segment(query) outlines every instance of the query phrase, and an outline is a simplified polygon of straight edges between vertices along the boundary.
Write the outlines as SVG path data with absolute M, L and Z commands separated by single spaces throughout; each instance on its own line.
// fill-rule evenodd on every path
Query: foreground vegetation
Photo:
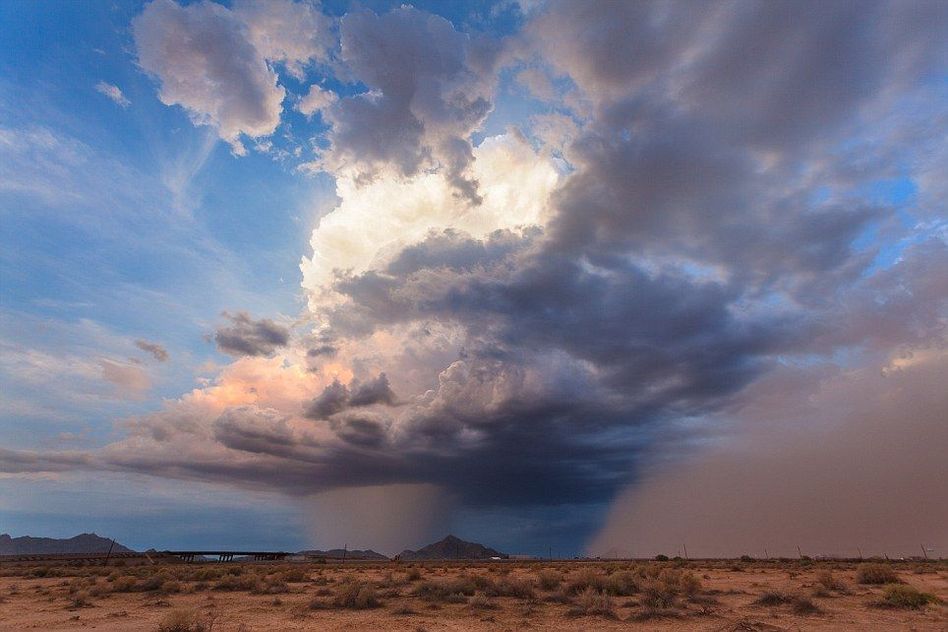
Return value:
M 551 622 L 555 629 L 629 625 L 723 629 L 722 624 L 776 619 L 845 622 L 856 612 L 867 622 L 883 620 L 888 627 L 944 629 L 948 566 L 943 562 L 909 563 L 727 560 L 723 561 L 652 561 L 441 563 L 165 563 L 132 565 L 120 560 L 108 565 L 7 564 L 1 567 L 0 615 L 25 617 L 15 604 L 34 604 L 42 622 L 60 622 L 53 629 L 70 629 L 93 619 L 99 629 L 136 629 L 169 632 L 270 629 L 276 619 L 296 622 L 298 629 L 340 629 L 379 626 L 417 630 L 440 620 L 458 620 L 464 627 Z

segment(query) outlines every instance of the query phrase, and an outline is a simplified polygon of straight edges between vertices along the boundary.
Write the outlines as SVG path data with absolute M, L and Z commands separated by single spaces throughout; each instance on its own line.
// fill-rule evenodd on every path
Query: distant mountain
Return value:
M 315 557 L 323 557 L 329 559 L 369 560 L 388 560 L 388 557 L 372 550 L 360 550 L 356 549 L 352 550 L 336 549 L 323 551 L 321 550 L 308 550 L 300 551 L 298 554 Z
M 113 547 L 111 539 L 101 537 L 92 532 L 65 539 L 60 539 L 25 536 L 14 538 L 7 534 L 0 534 L 0 555 L 30 555 L 53 554 L 75 554 L 108 553 L 111 545 L 113 553 L 130 553 L 134 551 L 116 542 Z
M 447 537 L 440 541 L 426 546 L 416 551 L 405 550 L 398 557 L 403 560 L 439 560 L 462 559 L 487 559 L 493 557 L 507 557 L 506 555 L 495 550 L 477 543 L 467 542 L 449 534 Z

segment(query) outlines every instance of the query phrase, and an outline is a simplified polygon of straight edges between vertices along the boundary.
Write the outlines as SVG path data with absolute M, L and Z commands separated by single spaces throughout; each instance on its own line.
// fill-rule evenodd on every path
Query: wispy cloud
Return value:
M 124 95 L 121 89 L 117 86 L 107 83 L 103 81 L 99 81 L 95 87 L 96 90 L 110 99 L 122 108 L 127 108 L 131 105 L 131 101 Z

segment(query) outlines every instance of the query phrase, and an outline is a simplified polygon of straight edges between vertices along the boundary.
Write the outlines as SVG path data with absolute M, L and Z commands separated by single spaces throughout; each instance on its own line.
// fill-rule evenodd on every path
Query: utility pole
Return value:
M 113 538 L 110 544 L 110 545 L 105 562 L 106 567 L 107 565 L 109 560 L 115 543 L 115 539 Z
M 344 550 L 343 561 L 345 561 L 347 557 L 347 543 L 345 543 L 344 546 Z
M 799 558 L 802 559 L 803 557 L 800 547 L 797 544 L 796 549 L 797 549 Z
M 684 556 L 687 561 L 689 558 L 686 545 L 687 544 L 683 543 Z
M 861 553 L 861 548 L 857 546 L 857 550 L 859 555 L 859 559 L 862 560 L 863 558 L 862 551 Z
M 927 560 L 928 560 L 927 552 L 923 544 L 920 544 L 920 546 L 922 550 L 924 559 Z

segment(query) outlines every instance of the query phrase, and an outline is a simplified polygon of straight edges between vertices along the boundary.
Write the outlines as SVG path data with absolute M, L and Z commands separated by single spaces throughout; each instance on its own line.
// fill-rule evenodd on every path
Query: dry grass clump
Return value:
M 856 579 L 858 583 L 874 585 L 894 583 L 900 583 L 899 578 L 895 571 L 888 565 L 879 563 L 862 564 L 857 571 Z
M 893 585 L 886 588 L 882 597 L 872 604 L 878 607 L 900 609 L 920 609 L 931 603 L 936 603 L 939 601 L 936 596 L 928 593 L 924 593 L 909 585 Z
M 552 569 L 542 569 L 537 575 L 537 581 L 541 589 L 548 591 L 552 591 L 558 589 L 563 580 L 563 577 L 561 573 Z
M 781 592 L 775 591 L 768 591 L 761 594 L 753 603 L 756 605 L 770 607 L 778 606 L 790 603 L 792 599 L 791 596 Z
M 693 598 L 701 589 L 701 582 L 694 574 L 675 569 L 664 569 L 659 572 L 658 576 L 645 581 L 641 587 L 643 605 L 646 609 L 655 610 L 666 610 L 676 607 L 679 597 Z
M 281 594 L 289 592 L 289 585 L 279 577 L 269 577 L 264 580 L 255 580 L 250 590 L 251 594 L 263 594 L 268 595 L 277 594 Z
M 477 593 L 468 600 L 469 605 L 472 609 L 479 610 L 493 610 L 497 608 L 497 605 L 486 595 L 482 593 Z
M 477 589 L 476 584 L 468 578 L 463 576 L 455 579 L 435 580 L 427 580 L 417 585 L 412 592 L 413 595 L 427 601 L 434 602 L 457 603 L 466 601 L 465 596 L 473 596 Z
M 307 573 L 301 569 L 290 569 L 282 572 L 281 577 L 281 581 L 288 583 L 301 583 L 309 580 Z
M 613 599 L 607 594 L 598 591 L 591 587 L 588 587 L 577 595 L 573 602 L 573 607 L 567 612 L 571 616 L 600 616 L 615 619 L 616 615 Z
M 604 592 L 606 584 L 606 578 L 592 570 L 584 569 L 578 573 L 576 577 L 569 579 L 566 585 L 565 590 L 566 594 L 573 595 L 577 595 L 590 588 L 598 592 Z
M 381 603 L 378 598 L 374 586 L 366 582 L 355 580 L 341 586 L 336 593 L 332 601 L 333 605 L 338 608 L 357 609 L 369 609 L 379 607 Z
M 259 581 L 255 576 L 248 576 L 244 577 L 239 575 L 229 574 L 221 578 L 213 587 L 214 590 L 221 591 L 252 591 L 256 589 Z
M 795 595 L 791 601 L 791 607 L 794 614 L 801 615 L 819 614 L 821 610 L 813 601 L 806 597 L 801 595 Z
M 844 593 L 849 592 L 849 588 L 844 581 L 835 576 L 832 571 L 820 571 L 816 577 L 816 581 L 823 589 L 840 593 Z
M 535 583 L 529 579 L 509 577 L 503 577 L 496 582 L 484 587 L 485 593 L 491 596 L 498 597 L 510 597 L 522 599 L 536 599 Z
M 776 591 L 767 591 L 759 596 L 753 603 L 756 605 L 768 607 L 775 607 L 783 605 L 790 605 L 792 610 L 795 614 L 802 615 L 815 614 L 821 612 L 820 608 L 805 596 L 789 594 Z
M 70 608 L 76 608 L 89 607 L 92 605 L 89 593 L 84 591 L 79 591 L 70 595 Z
M 213 619 L 202 619 L 196 610 L 176 609 L 165 615 L 159 623 L 157 628 L 158 632 L 211 632 L 213 625 Z
M 605 578 L 603 590 L 607 593 L 614 596 L 629 596 L 638 593 L 640 589 L 641 578 L 631 571 L 620 571 Z

